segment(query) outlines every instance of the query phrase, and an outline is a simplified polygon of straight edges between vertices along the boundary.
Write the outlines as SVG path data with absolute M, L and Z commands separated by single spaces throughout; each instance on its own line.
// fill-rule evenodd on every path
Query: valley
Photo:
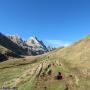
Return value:
M 24 56 L 24 58 L 20 58 L 8 60 L 0 63 L 0 87 L 4 86 L 11 87 L 18 87 L 19 90 L 89 90 L 90 88 L 90 60 L 89 62 L 90 56 L 90 42 L 89 40 L 90 36 L 86 36 L 88 37 L 82 39 L 67 47 L 61 49 L 57 49 L 55 50 L 42 55 L 36 56 Z

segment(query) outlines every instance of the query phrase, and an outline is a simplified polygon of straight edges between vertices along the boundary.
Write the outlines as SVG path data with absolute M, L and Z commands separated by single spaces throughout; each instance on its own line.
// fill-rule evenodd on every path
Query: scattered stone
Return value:
M 67 85 L 66 88 L 63 90 L 69 90 Z
M 56 80 L 62 80 L 63 77 L 62 76 L 61 72 L 58 72 L 58 75 L 56 76 L 55 77 Z
M 72 76 L 74 75 L 69 75 L 70 78 L 74 77 Z
M 51 66 L 51 64 L 49 64 L 48 67 L 49 69 Z
M 48 75 L 51 75 L 52 74 L 52 70 L 49 70 L 48 73 Z
M 44 87 L 45 90 L 47 90 L 47 87 Z
M 41 77 L 44 77 L 45 76 L 45 72 L 44 71 L 41 75 Z

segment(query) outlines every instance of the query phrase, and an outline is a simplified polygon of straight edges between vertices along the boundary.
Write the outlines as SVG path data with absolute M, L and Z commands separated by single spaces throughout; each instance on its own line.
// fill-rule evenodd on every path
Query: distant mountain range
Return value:
M 27 48 L 28 50 L 28 55 L 30 50 L 31 51 L 32 51 L 36 54 L 43 54 L 49 51 L 48 50 L 48 49 L 43 42 L 44 41 L 41 41 L 35 36 L 29 38 L 28 40 L 24 41 L 23 41 L 21 37 L 20 39 L 20 37 L 16 35 L 11 35 L 13 36 L 8 36 L 9 39 L 18 45 L 24 48 Z
M 38 40 L 38 38 L 34 36 L 35 37 L 32 37 L 25 41 L 21 40 L 23 39 L 19 37 L 20 36 L 14 35 L 6 36 L 1 33 L 0 34 L 0 54 L 1 58 L 2 56 L 10 56 L 10 57 L 14 56 L 29 55 L 38 55 L 43 54 L 49 51 L 48 49 L 43 42 L 43 41 Z M 14 55 L 12 55 L 13 52 Z M 8 54 L 9 52 L 9 55 Z

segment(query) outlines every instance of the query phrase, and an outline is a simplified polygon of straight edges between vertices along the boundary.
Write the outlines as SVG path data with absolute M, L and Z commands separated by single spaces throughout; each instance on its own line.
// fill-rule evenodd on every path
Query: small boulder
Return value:
M 56 80 L 62 80 L 63 78 L 61 72 L 58 72 L 58 73 L 55 77 Z

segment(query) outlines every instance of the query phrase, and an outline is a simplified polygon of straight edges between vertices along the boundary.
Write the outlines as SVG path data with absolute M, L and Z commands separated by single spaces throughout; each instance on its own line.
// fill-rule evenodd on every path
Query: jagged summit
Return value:
M 22 38 L 20 36 L 16 35 L 11 35 L 7 37 L 15 43 L 23 47 L 27 47 L 33 50 L 34 51 L 40 53 L 38 52 L 43 53 L 48 52 L 48 50 L 44 43 L 42 43 L 44 42 L 40 40 L 35 36 L 30 37 L 27 41 L 26 39 L 26 42 L 22 40 Z
M 31 47 L 33 47 L 31 48 L 35 51 L 42 51 L 42 53 L 47 52 L 48 52 L 48 50 L 44 43 L 42 42 L 44 41 L 40 41 L 36 36 L 33 36 L 29 38 L 26 42 L 27 45 Z
M 37 45 L 41 44 L 38 42 L 40 42 L 36 36 L 33 36 L 29 38 L 26 42 L 27 44 L 31 46 L 32 45 L 39 44 Z

